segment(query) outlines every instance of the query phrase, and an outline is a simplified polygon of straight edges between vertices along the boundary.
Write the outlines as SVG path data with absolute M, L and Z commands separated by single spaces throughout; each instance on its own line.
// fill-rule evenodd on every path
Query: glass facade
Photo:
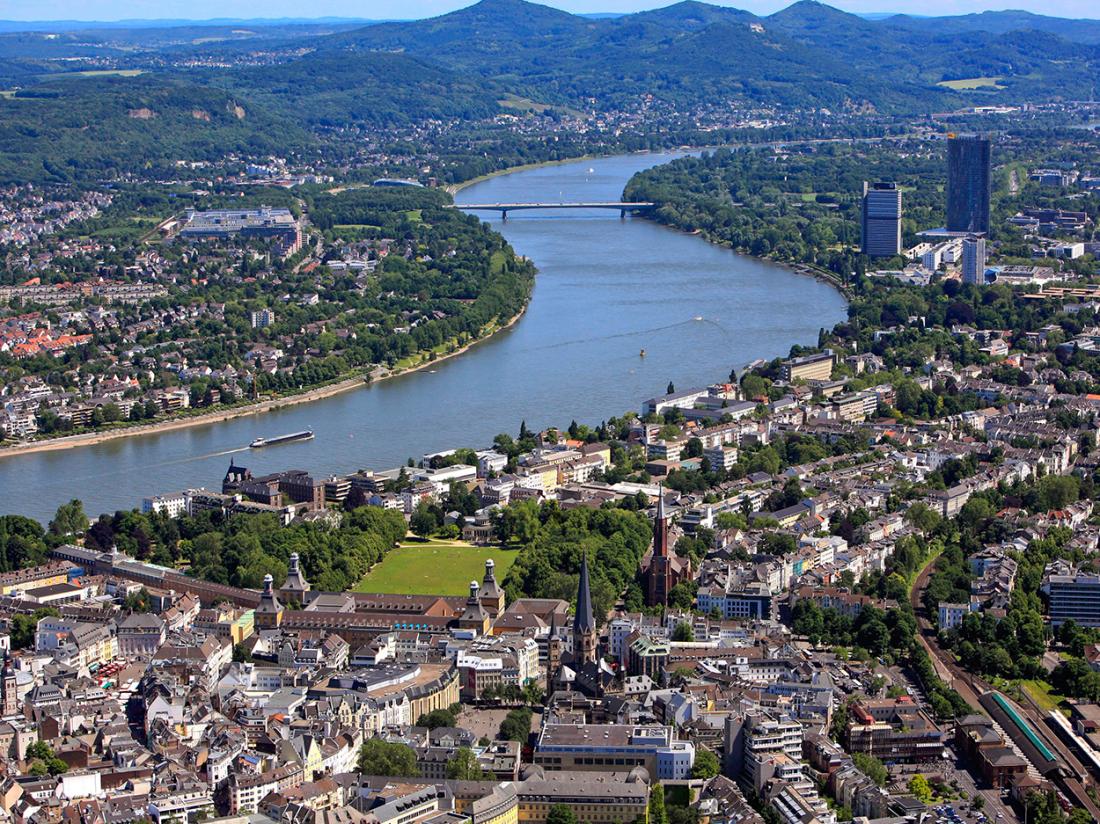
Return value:
M 987 233 L 989 229 L 990 209 L 990 169 L 991 145 L 988 139 L 971 135 L 951 136 L 948 141 L 947 231 L 959 232 Z

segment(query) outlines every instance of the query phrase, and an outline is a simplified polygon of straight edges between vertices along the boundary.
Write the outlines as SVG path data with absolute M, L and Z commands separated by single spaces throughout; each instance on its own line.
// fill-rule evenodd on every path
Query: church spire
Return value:
M 576 613 L 574 623 L 574 632 L 586 632 L 595 628 L 592 609 L 586 552 L 582 558 L 579 581 Z
M 593 614 L 586 552 L 582 557 L 582 562 L 579 580 L 576 612 L 573 626 L 574 644 L 574 659 L 578 662 L 585 662 L 596 663 L 596 626 Z
M 653 552 L 654 557 L 665 557 L 669 556 L 668 521 L 663 486 L 659 486 L 658 500 L 656 516 L 654 523 Z

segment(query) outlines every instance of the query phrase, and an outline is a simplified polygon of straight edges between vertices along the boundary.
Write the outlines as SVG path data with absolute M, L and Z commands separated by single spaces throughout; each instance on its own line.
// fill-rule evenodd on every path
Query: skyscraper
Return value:
M 985 285 L 986 242 L 983 236 L 970 235 L 963 239 L 962 260 L 962 282 L 968 284 Z
M 947 230 L 954 232 L 988 233 L 990 210 L 990 168 L 991 146 L 989 139 L 974 135 L 949 135 L 948 144 L 947 215 Z
M 901 253 L 901 234 L 902 194 L 895 182 L 882 182 L 871 184 L 865 182 L 862 204 L 862 220 L 861 245 L 863 253 L 871 257 L 891 257 Z

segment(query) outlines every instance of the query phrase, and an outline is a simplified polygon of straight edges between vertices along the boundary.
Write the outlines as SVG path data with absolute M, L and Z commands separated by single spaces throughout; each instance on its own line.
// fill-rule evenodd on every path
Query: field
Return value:
M 517 551 L 493 547 L 478 547 L 463 542 L 432 539 L 425 542 L 410 540 L 393 550 L 356 585 L 355 591 L 409 594 L 467 595 L 471 580 L 481 581 L 484 575 L 485 560 L 494 559 L 497 581 L 501 582 L 516 559 Z
M 88 70 L 40 75 L 40 79 L 50 80 L 60 77 L 68 78 L 75 77 L 99 77 L 112 76 L 132 78 L 144 74 L 144 70 L 140 69 L 104 69 L 100 70 Z
M 1034 702 L 1047 711 L 1061 711 L 1060 707 L 1065 698 L 1053 691 L 1051 685 L 1045 681 L 1039 680 L 1021 680 L 1020 685 L 1028 694 Z
M 978 77 L 945 81 L 936 84 L 954 90 L 972 90 L 982 88 L 1002 89 L 1005 87 L 999 84 L 1001 77 Z

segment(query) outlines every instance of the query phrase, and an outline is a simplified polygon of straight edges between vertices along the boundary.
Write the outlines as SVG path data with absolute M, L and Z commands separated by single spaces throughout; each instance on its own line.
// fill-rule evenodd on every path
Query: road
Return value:
M 922 596 L 935 565 L 934 560 L 919 573 L 910 594 L 910 601 L 918 621 L 918 639 L 928 652 L 940 677 L 953 688 L 972 706 L 980 709 L 978 696 L 994 689 L 981 678 L 964 670 L 954 662 L 953 657 L 939 647 L 934 628 L 922 604 Z M 1088 796 L 1085 786 L 1074 776 L 1082 776 L 1089 785 L 1095 786 L 1095 782 L 1076 757 L 1056 734 L 1052 733 L 1046 721 L 1045 711 L 1032 701 L 1026 691 L 1022 691 L 1025 698 L 1025 702 L 1018 702 L 1026 718 L 1062 762 L 1076 775 L 1054 781 L 1075 805 L 1085 808 L 1096 821 L 1100 821 L 1100 807 Z

